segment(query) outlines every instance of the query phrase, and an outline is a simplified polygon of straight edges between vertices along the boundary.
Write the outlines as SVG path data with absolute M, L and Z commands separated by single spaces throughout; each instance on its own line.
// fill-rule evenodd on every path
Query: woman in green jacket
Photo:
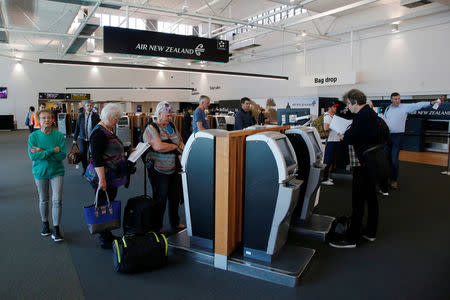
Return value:
M 50 110 L 45 109 L 38 112 L 37 117 L 41 126 L 40 129 L 30 134 L 28 141 L 28 149 L 29 155 L 33 163 L 32 170 L 39 196 L 39 202 L 41 218 L 43 223 L 42 236 L 47 236 L 51 234 L 54 241 L 59 242 L 63 240 L 60 230 L 60 223 L 62 207 L 62 196 L 64 172 L 65 172 L 63 161 L 66 155 L 66 144 L 64 135 L 56 130 L 52 129 L 53 116 Z M 52 191 L 52 216 L 54 229 L 53 234 L 50 230 L 48 219 L 49 203 L 50 194 L 49 189 L 50 184 Z

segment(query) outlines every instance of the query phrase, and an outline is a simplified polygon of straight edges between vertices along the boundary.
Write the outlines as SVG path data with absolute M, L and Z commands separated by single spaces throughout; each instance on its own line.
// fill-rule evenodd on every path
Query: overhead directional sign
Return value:
M 104 53 L 110 53 L 129 54 L 147 56 L 152 56 L 183 59 L 220 62 L 225 63 L 229 61 L 229 42 L 225 40 L 212 39 L 193 36 L 189 36 L 150 31 L 146 31 L 116 27 L 104 27 Z

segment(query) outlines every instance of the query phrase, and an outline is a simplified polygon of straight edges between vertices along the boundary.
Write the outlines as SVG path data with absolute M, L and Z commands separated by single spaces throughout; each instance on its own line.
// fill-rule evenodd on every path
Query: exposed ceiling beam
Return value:
M 104 0 L 106 1 L 102 1 L 102 4 L 111 5 L 128 5 L 131 7 L 141 8 L 153 11 L 163 12 L 177 15 L 182 16 L 186 16 L 199 19 L 216 21 L 235 24 L 247 25 L 249 22 L 236 19 L 220 17 L 221 16 L 214 16 L 206 15 L 198 13 L 192 13 L 187 11 L 181 10 L 176 10 L 168 8 L 161 7 L 155 6 L 144 6 L 137 4 L 132 3 L 109 0 Z M 253 26 L 266 29 L 273 31 L 277 31 L 289 33 L 294 34 L 298 34 L 298 32 L 293 30 L 289 30 L 281 27 L 264 25 L 260 24 L 254 24 Z
M 14 28 L 0 28 L 0 32 L 17 33 L 33 35 L 50 36 L 61 37 L 65 37 L 72 38 L 77 37 L 75 34 L 60 33 L 54 32 L 37 31 L 29 30 Z M 88 38 L 93 39 L 100 40 L 104 39 L 101 37 L 89 36 L 79 35 L 78 37 L 83 38 Z
M 84 28 L 88 21 L 102 3 L 102 1 L 97 1 L 96 3 L 88 15 L 79 26 L 76 31 L 74 36 L 69 43 L 67 47 L 65 47 L 63 53 L 61 54 L 61 58 L 62 57 L 67 54 L 67 52 L 71 47 L 74 43 L 75 41 L 78 37 L 81 32 Z
M 287 24 L 283 27 L 291 27 L 300 24 L 312 21 L 313 20 L 338 13 L 346 11 L 352 9 L 375 2 L 379 1 L 381 0 L 363 0 L 358 2 L 357 2 L 347 5 L 334 9 L 321 13 L 316 14 L 312 16 Z

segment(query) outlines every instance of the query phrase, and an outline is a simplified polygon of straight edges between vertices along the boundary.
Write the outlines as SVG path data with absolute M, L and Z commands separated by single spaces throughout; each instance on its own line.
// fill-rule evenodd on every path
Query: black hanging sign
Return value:
M 153 56 L 173 58 L 195 60 L 221 62 L 225 63 L 229 61 L 229 42 L 225 40 L 211 39 L 198 37 L 139 30 L 116 27 L 104 27 L 104 34 L 103 38 L 104 46 L 104 52 L 109 53 L 130 54 L 146 56 Z
M 68 94 L 62 93 L 39 93 L 39 100 L 62 100 L 66 99 L 66 98 Z
M 71 94 L 66 94 L 66 100 L 90 100 L 90 94 L 82 93 L 69 93 Z

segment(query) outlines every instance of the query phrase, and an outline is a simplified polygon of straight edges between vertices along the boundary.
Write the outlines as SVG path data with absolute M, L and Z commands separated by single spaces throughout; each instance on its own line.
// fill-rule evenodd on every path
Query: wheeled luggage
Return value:
M 132 234 L 144 234 L 150 231 L 159 231 L 159 221 L 161 213 L 161 208 L 159 203 L 153 200 L 150 196 L 143 195 L 141 196 L 137 196 L 129 199 L 125 207 L 123 221 L 123 230 L 125 235 Z

